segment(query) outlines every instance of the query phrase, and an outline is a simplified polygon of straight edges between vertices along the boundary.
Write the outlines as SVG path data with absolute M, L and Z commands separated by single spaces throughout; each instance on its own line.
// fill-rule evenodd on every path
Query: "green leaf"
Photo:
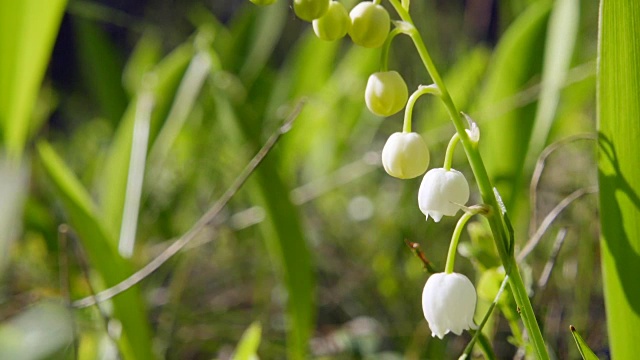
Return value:
M 0 103 L 0 126 L 4 136 L 5 146 L 10 156 L 17 159 L 22 156 L 29 131 L 32 113 L 40 87 L 45 72 L 66 4 L 66 0 L 25 0 L 21 1 L 5 0 L 0 0 L 0 55 Z
M 144 76 L 150 72 L 160 59 L 162 47 L 162 39 L 159 33 L 152 30 L 145 32 L 137 43 L 125 66 L 123 76 L 123 85 L 131 97 L 139 92 L 143 83 Z
M 96 207 L 86 190 L 49 144 L 45 142 L 39 142 L 37 148 L 41 163 L 63 206 L 71 227 L 78 236 L 89 257 L 91 266 L 96 269 L 102 278 L 106 286 L 112 286 L 129 276 L 132 272 L 130 265 L 117 254 L 113 241 L 100 220 Z M 114 310 L 114 315 L 122 324 L 123 335 L 120 342 L 122 353 L 129 359 L 152 359 L 149 323 L 138 287 L 134 287 L 112 299 Z
M 561 91 L 565 83 L 570 66 L 578 31 L 580 6 L 579 0 L 557 0 L 554 5 L 549 22 L 545 47 L 543 69 L 539 100 L 529 145 L 526 167 L 526 171 L 532 171 L 538 156 L 544 147 L 555 118 Z
M 238 345 L 232 358 L 234 360 L 248 360 L 257 359 L 257 351 L 260 343 L 261 337 L 261 327 L 259 322 L 255 322 L 250 325 L 244 333 Z
M 477 96 L 480 84 L 484 78 L 490 58 L 491 53 L 485 46 L 477 46 L 461 56 L 456 61 L 447 71 L 443 77 L 452 98 L 459 109 L 464 112 L 468 112 L 468 107 Z M 415 122 L 421 125 L 429 131 L 428 138 L 434 139 L 434 135 L 432 130 L 442 128 L 443 124 L 450 125 L 449 116 L 445 107 L 436 98 L 430 99 L 432 105 L 428 107 L 424 113 L 424 120 Z M 442 135 L 436 134 L 436 141 L 441 139 L 446 142 L 452 134 L 451 128 L 447 126 L 447 133 Z
M 101 207 L 107 228 L 110 232 L 114 241 L 120 230 L 124 205 L 135 118 L 138 101 L 137 97 L 130 102 L 110 147 L 108 156 L 105 162 L 102 180 L 99 186 L 101 202 Z M 188 43 L 179 47 L 169 54 L 154 68 L 152 73 L 157 82 L 152 91 L 155 101 L 154 109 L 151 120 L 149 144 L 153 142 L 171 107 L 180 81 L 193 55 L 193 46 Z
M 640 354 L 640 341 L 636 338 L 640 325 L 640 283 L 636 277 L 640 272 L 640 177 L 638 162 L 640 155 L 640 100 L 640 1 L 602 0 L 600 12 L 597 83 L 599 172 L 601 241 L 605 300 L 611 356 L 616 359 L 634 359 Z
M 509 102 L 515 96 L 528 87 L 533 78 L 539 74 L 541 68 L 546 28 L 550 10 L 550 2 L 541 1 L 530 5 L 506 31 L 496 49 L 490 66 L 486 84 L 475 108 L 486 115 L 476 117 L 472 111 L 471 115 L 480 125 L 482 138 L 480 145 L 486 167 L 489 175 L 500 192 L 507 209 L 512 210 L 515 191 L 520 185 L 522 170 L 533 125 L 535 110 L 535 104 L 523 106 Z
M 571 324 L 570 329 L 573 337 L 575 341 L 581 356 L 583 360 L 598 360 L 598 358 L 592 350 L 588 346 L 584 340 L 573 326 Z
M 290 189 L 286 186 L 276 170 L 278 162 L 273 153 L 266 158 L 256 174 L 260 195 L 270 221 L 263 223 L 267 247 L 278 265 L 288 292 L 287 311 L 289 317 L 288 334 L 288 359 L 305 359 L 307 352 L 307 346 L 314 320 L 313 312 L 315 280 L 311 265 L 311 256 L 302 227 L 299 214 L 289 198 Z
M 311 254 L 308 246 L 299 211 L 292 203 L 289 195 L 291 190 L 278 169 L 282 161 L 276 147 L 264 160 L 254 174 L 250 182 L 251 194 L 256 203 L 265 209 L 267 218 L 261 225 L 267 250 L 277 272 L 287 291 L 287 354 L 289 359 L 307 359 L 307 347 L 314 320 L 315 276 L 313 272 Z M 261 142 L 261 128 L 251 128 L 259 119 L 260 114 L 248 112 L 241 117 L 237 113 L 239 109 L 234 109 L 224 95 L 219 93 L 217 97 L 217 114 L 224 130 L 232 137 L 237 134 L 232 127 L 236 127 L 243 138 L 236 138 L 237 146 L 257 148 Z M 242 104 L 241 109 L 253 108 L 246 104 Z M 293 130 L 285 136 L 290 136 L 298 130 Z
M 122 83 L 122 75 L 124 67 L 124 62 L 122 55 L 102 28 L 92 21 L 81 18 L 74 18 L 74 24 L 82 77 L 86 84 L 87 91 L 96 99 L 102 113 L 112 124 L 116 124 L 121 118 L 127 106 L 128 97 L 124 90 Z

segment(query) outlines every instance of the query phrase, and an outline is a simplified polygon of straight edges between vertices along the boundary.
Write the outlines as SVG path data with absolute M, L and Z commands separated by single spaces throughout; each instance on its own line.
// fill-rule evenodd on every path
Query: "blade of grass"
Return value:
M 131 97 L 142 90 L 144 76 L 149 73 L 161 58 L 162 44 L 162 40 L 159 34 L 152 30 L 148 30 L 140 38 L 132 52 L 125 66 L 122 78 L 124 87 Z
M 583 360 L 597 360 L 599 359 L 595 354 L 589 347 L 584 340 L 577 331 L 573 325 L 571 325 L 570 330 L 575 341 L 580 354 Z
M 549 22 L 545 47 L 543 69 L 538 105 L 528 149 L 527 161 L 525 165 L 527 172 L 531 171 L 539 154 L 544 147 L 553 123 L 560 98 L 560 94 L 566 80 L 569 69 L 578 32 L 580 5 L 578 0 L 557 0 L 554 5 Z
M 0 157 L 0 200 L 0 240 L 0 282 L 6 273 L 4 270 L 10 261 L 11 246 L 21 231 L 22 217 L 26 197 L 29 185 L 28 176 L 28 169 L 23 166 L 15 166 L 4 157 Z
M 288 346 L 287 344 L 288 358 L 293 359 L 307 359 L 307 344 L 313 327 L 314 317 L 313 311 L 314 301 L 315 278 L 312 269 L 310 253 L 297 209 L 292 204 L 288 195 L 290 191 L 276 170 L 278 163 L 275 153 L 266 159 L 262 166 L 256 173 L 258 195 L 267 212 L 267 222 L 263 222 L 262 226 L 269 251 L 276 261 L 288 292 L 287 303 L 287 311 L 289 319 L 287 330 Z
M 278 169 L 282 161 L 277 152 L 273 152 L 264 161 L 251 182 L 251 190 L 257 204 L 266 209 L 267 221 L 260 223 L 267 249 L 278 274 L 285 286 L 288 294 L 286 303 L 287 319 L 287 357 L 291 359 L 303 359 L 307 357 L 307 346 L 314 320 L 315 277 L 313 273 L 310 253 L 298 210 L 292 203 L 289 196 L 290 190 Z M 233 139 L 241 146 L 259 146 L 261 135 L 260 128 L 249 128 L 258 121 L 255 117 L 259 115 L 252 112 L 247 112 L 246 117 L 253 115 L 252 119 L 239 118 L 238 109 L 234 109 L 223 94 L 217 94 L 217 101 L 221 104 L 217 106 L 218 116 L 229 118 L 218 120 L 224 124 L 237 127 L 242 138 Z M 225 129 L 232 136 L 238 133 L 231 129 Z M 249 105 L 244 104 L 241 109 L 253 108 Z
M 640 158 L 640 127 L 638 123 L 640 116 L 640 1 L 602 0 L 600 10 L 597 83 L 598 142 L 599 148 L 598 164 L 599 169 L 601 242 L 604 291 L 609 339 L 612 357 L 618 359 L 636 358 L 640 352 L 640 342 L 636 339 L 640 326 L 640 283 L 637 279 L 640 269 L 640 184 L 640 168 L 637 163 Z
M 22 1 L 0 0 L 0 59 L 0 126 L 3 130 L 5 144 L 8 154 L 11 158 L 18 159 L 22 156 L 30 127 L 30 122 L 33 109 L 59 27 L 67 0 L 26 0 Z
M 232 358 L 234 360 L 251 360 L 257 358 L 257 350 L 260 343 L 261 337 L 261 328 L 260 323 L 255 322 L 250 325 L 244 333 L 238 345 Z
M 82 75 L 82 79 L 86 82 L 86 89 L 96 100 L 102 114 L 113 124 L 117 124 L 126 110 L 128 98 L 122 84 L 122 75 L 124 67 L 124 60 L 119 50 L 100 26 L 92 21 L 81 18 L 74 18 L 74 27 Z
M 136 112 L 132 137 L 131 157 L 129 163 L 127 183 L 124 204 L 122 224 L 120 231 L 118 250 L 121 256 L 129 259 L 132 255 L 134 249 L 139 211 L 142 194 L 142 190 L 145 168 L 149 136 L 150 119 L 154 104 L 154 99 L 152 95 L 147 93 L 140 96 Z
M 114 243 L 97 214 L 97 208 L 83 186 L 49 144 L 41 141 L 37 146 L 40 161 L 55 190 L 61 201 L 70 224 L 80 239 L 89 257 L 92 266 L 100 275 L 107 286 L 114 285 L 132 273 L 130 265 L 117 254 Z M 123 335 L 120 342 L 122 353 L 129 359 L 152 359 L 149 322 L 146 317 L 146 313 L 138 287 L 134 288 L 117 298 L 113 299 L 114 315 L 122 324 Z
M 112 234 L 112 238 L 115 242 L 120 231 L 125 198 L 135 118 L 135 112 L 138 101 L 136 97 L 129 105 L 124 115 L 110 148 L 109 153 L 104 165 L 104 170 L 100 187 L 101 208 L 108 231 Z M 157 133 L 168 113 L 181 79 L 193 55 L 193 46 L 189 44 L 184 44 L 173 51 L 158 64 L 150 75 L 158 82 L 150 90 L 155 100 L 155 106 L 152 114 L 150 126 L 149 143 L 153 143 Z
M 544 51 L 544 42 L 547 22 L 550 10 L 550 2 L 541 1 L 530 5 L 506 31 L 496 49 L 490 65 L 486 83 L 475 107 L 477 109 L 489 108 L 502 100 L 511 96 L 526 88 L 528 83 L 540 72 L 542 61 L 541 55 Z M 534 103 L 500 115 L 482 119 L 471 114 L 480 124 L 482 134 L 481 149 L 488 172 L 501 194 L 506 206 L 512 213 L 516 189 L 520 186 L 521 174 L 533 125 L 535 110 Z

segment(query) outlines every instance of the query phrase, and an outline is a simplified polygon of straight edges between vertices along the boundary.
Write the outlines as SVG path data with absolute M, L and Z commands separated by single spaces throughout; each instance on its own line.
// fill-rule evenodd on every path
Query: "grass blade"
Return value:
M 132 273 L 130 265 L 118 255 L 109 234 L 99 219 L 96 207 L 87 192 L 63 161 L 48 143 L 42 141 L 37 147 L 41 163 L 63 205 L 70 224 L 77 234 L 86 250 L 92 265 L 99 273 L 107 286 L 112 286 Z M 120 342 L 122 352 L 126 358 L 135 359 L 152 359 L 149 322 L 146 318 L 146 312 L 138 289 L 135 287 L 113 299 L 114 315 L 122 324 L 123 335 Z
M 592 350 L 588 346 L 584 340 L 577 331 L 571 324 L 570 329 L 573 337 L 576 343 L 576 345 L 583 360 L 598 360 L 598 358 Z
M 80 60 L 80 68 L 83 80 L 87 82 L 87 89 L 96 100 L 102 114 L 113 124 L 117 124 L 121 118 L 127 106 L 128 97 L 122 85 L 122 71 L 124 67 L 124 61 L 119 51 L 102 28 L 90 20 L 75 18 L 74 26 Z
M 640 127 L 638 123 L 640 116 L 640 1 L 602 0 L 600 10 L 597 85 L 600 207 L 601 241 L 604 290 L 609 339 L 612 357 L 618 359 L 632 359 L 640 355 L 640 342 L 636 339 L 640 326 L 640 283 L 637 279 L 640 269 L 640 199 L 640 168 L 637 163 L 640 158 Z
M 533 125 L 536 105 L 532 104 L 522 107 L 511 108 L 501 113 L 497 111 L 501 102 L 519 92 L 540 72 L 542 61 L 540 55 L 544 50 L 545 33 L 550 10 L 550 3 L 542 1 L 530 5 L 506 31 L 494 53 L 486 84 L 476 105 L 476 109 L 497 109 L 492 116 L 477 118 L 472 111 L 470 115 L 481 123 L 482 139 L 480 145 L 488 172 L 501 194 L 505 204 L 512 212 L 515 194 L 521 180 L 521 174 Z
M 22 1 L 0 0 L 0 59 L 0 126 L 3 130 L 4 139 L 8 154 L 12 158 L 19 159 L 22 155 L 29 131 L 32 113 L 45 72 L 67 0 L 26 0 Z
M 580 5 L 578 0 L 557 0 L 554 5 L 550 18 L 547 33 L 540 93 L 534 124 L 528 149 L 527 163 L 525 165 L 527 171 L 532 170 L 538 156 L 544 147 L 555 117 L 560 97 L 560 93 L 564 85 L 570 66 L 578 30 Z
M 107 228 L 112 234 L 112 238 L 115 240 L 120 231 L 126 191 L 136 109 L 139 100 L 137 96 L 129 105 L 125 113 L 111 145 L 107 159 L 104 165 L 104 170 L 100 187 L 101 207 Z M 153 142 L 168 112 L 180 81 L 193 55 L 193 47 L 189 45 L 184 45 L 179 47 L 167 56 L 154 68 L 153 73 L 158 83 L 152 88 L 152 93 L 155 99 L 155 106 L 152 114 L 149 132 L 149 144 Z
M 237 347 L 234 355 L 232 359 L 235 360 L 248 360 L 257 359 L 257 350 L 260 343 L 261 337 L 261 325 L 257 322 L 253 322 L 250 326 L 244 333 Z

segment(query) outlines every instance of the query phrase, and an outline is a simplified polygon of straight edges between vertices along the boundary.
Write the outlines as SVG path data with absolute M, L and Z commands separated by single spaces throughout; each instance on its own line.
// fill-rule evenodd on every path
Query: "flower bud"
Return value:
M 415 132 L 407 133 L 396 132 L 390 136 L 382 151 L 382 163 L 385 170 L 391 176 L 402 179 L 407 179 L 414 178 L 421 175 L 427 170 L 430 158 L 429 151 L 425 142 L 421 136 Z
M 464 275 L 457 273 L 437 273 L 430 276 L 424 287 L 422 295 L 422 305 L 424 315 L 432 332 L 432 336 L 442 339 L 444 335 L 450 332 L 459 335 L 466 329 L 476 329 L 477 327 L 473 320 L 477 298 L 475 288 L 469 279 Z
M 337 1 L 331 1 L 331 2 L 327 11 L 323 16 L 317 19 L 313 20 L 313 28 L 315 33 L 320 39 L 328 41 L 333 41 L 344 37 L 347 33 L 351 25 L 351 20 L 347 11 L 341 3 Z
M 329 7 L 330 0 L 294 0 L 293 4 L 293 8 L 296 15 L 301 19 L 310 22 L 314 20 L 323 16 L 327 11 Z
M 369 48 L 375 48 L 381 46 L 385 41 L 390 30 L 390 17 L 386 9 L 380 5 L 375 4 L 369 1 L 359 2 L 351 11 L 350 15 L 352 26 L 349 33 L 354 43 Z
M 273 4 L 276 0 L 249 0 L 253 3 L 257 5 L 261 5 L 261 6 L 265 5 L 269 5 Z
M 365 101 L 369 110 L 373 113 L 380 116 L 389 116 L 398 112 L 404 108 L 407 102 L 408 96 L 408 90 L 406 84 L 400 74 L 395 71 L 388 71 L 384 72 L 378 72 L 373 74 L 369 77 L 365 91 Z
M 465 205 L 469 198 L 470 193 L 469 186 L 463 174 L 456 170 L 452 169 L 448 171 L 443 168 L 436 168 L 427 172 L 422 181 L 418 195 L 418 200 L 420 209 L 426 216 L 428 221 L 429 215 L 438 223 L 443 216 L 453 216 L 459 211 L 459 205 Z

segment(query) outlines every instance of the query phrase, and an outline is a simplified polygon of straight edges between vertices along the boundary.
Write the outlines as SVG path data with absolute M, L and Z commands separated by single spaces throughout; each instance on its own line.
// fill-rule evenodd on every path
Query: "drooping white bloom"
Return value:
M 429 164 L 430 156 L 428 148 L 422 136 L 414 132 L 407 133 L 396 132 L 389 137 L 382 151 L 382 163 L 385 170 L 388 174 L 397 178 L 404 179 L 414 178 L 423 174 L 427 169 Z
M 439 222 L 443 215 L 454 216 L 460 208 L 460 205 L 465 205 L 469 198 L 469 186 L 463 174 L 456 170 L 452 169 L 447 171 L 443 168 L 436 168 L 428 171 L 424 177 L 419 190 L 418 199 L 420 210 L 426 215 L 427 219 L 431 216 L 435 222 Z
M 477 297 L 475 289 L 470 280 L 464 275 L 457 273 L 438 273 L 430 276 L 425 285 L 422 295 L 422 303 L 424 315 L 432 332 L 432 336 L 442 339 L 446 333 L 452 332 L 457 335 L 461 334 L 463 330 L 470 329 L 478 329 L 473 320 L 476 305 Z

